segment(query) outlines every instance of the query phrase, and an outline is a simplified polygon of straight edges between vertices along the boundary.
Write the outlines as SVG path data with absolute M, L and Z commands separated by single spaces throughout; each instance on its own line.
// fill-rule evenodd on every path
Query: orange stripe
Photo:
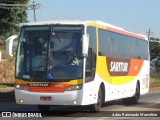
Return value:
M 144 41 L 145 37 L 132 33 L 129 32 L 116 29 L 115 28 L 107 27 L 107 30 L 110 31 L 114 32 L 125 35 L 138 38 L 141 39 L 143 39 Z
M 30 92 L 64 92 L 67 88 L 67 87 L 71 85 L 69 84 L 56 84 L 52 83 L 50 86 L 46 87 L 30 87 L 30 86 L 26 84 L 25 86 L 27 87 Z
M 64 92 L 67 88 L 68 86 L 75 85 L 83 84 L 83 80 L 82 79 L 72 80 L 68 82 L 51 82 L 53 83 L 49 82 L 30 82 L 19 79 L 16 79 L 16 84 L 22 84 L 26 86 L 28 90 L 28 91 L 33 92 Z M 45 86 L 41 87 L 40 86 L 38 87 L 35 86 L 35 87 L 28 85 L 31 84 L 44 84 L 42 83 L 50 84 L 49 86 L 43 87 Z
M 131 59 L 130 62 L 130 69 L 128 75 L 129 76 L 137 76 L 141 69 L 143 64 L 144 60 L 139 60 Z

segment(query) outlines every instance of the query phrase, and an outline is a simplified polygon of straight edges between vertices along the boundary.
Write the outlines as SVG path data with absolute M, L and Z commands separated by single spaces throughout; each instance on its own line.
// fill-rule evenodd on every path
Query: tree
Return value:
M 152 73 L 155 72 L 158 74 L 158 78 L 160 74 L 160 41 L 150 41 L 150 55 L 151 67 L 151 71 Z
M 154 66 L 156 73 L 157 71 L 157 73 L 159 77 L 160 71 L 160 59 L 158 58 L 154 63 L 155 66 Z
M 150 41 L 149 45 L 150 43 L 150 59 L 152 62 L 152 60 L 160 58 L 160 42 L 156 41 Z
M 17 33 L 18 32 L 19 32 L 20 27 L 20 23 L 28 22 L 27 21 L 27 7 L 23 6 L 21 7 L 17 5 L 21 4 L 25 4 L 27 5 L 29 1 L 30 0 L 0 0 L 3 2 L 0 2 L 0 38 L 6 39 L 7 38 L 12 35 Z

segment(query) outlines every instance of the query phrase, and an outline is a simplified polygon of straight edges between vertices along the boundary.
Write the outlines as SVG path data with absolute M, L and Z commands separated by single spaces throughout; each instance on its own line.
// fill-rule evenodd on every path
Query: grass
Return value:
M 8 86 L 4 85 L 0 85 L 0 88 L 6 88 Z
M 15 83 L 0 83 L 0 87 L 14 87 L 15 85 Z
M 156 79 L 158 78 L 152 78 L 151 76 L 150 81 L 150 90 L 153 91 L 160 91 L 160 78 Z

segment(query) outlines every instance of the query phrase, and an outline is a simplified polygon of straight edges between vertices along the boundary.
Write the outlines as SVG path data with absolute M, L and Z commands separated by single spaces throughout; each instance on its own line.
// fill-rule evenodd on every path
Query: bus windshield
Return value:
M 16 76 L 17 78 L 29 81 L 40 82 L 44 81 L 46 82 L 50 82 L 59 81 L 64 82 L 69 81 L 75 79 L 81 79 L 82 77 L 83 70 L 82 68 L 83 64 L 82 57 L 82 45 L 81 41 L 83 32 L 82 26 L 77 26 L 59 25 L 55 25 L 53 26 L 26 26 L 22 27 L 18 46 L 17 50 L 16 69 Z

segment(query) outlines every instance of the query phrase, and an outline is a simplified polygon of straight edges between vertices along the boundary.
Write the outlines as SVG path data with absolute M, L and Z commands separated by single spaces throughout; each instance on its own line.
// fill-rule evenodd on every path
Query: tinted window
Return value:
M 88 82 L 94 80 L 95 73 L 96 63 L 96 28 L 94 27 L 88 27 L 87 30 L 87 34 L 89 34 L 89 46 L 88 55 L 86 63 L 86 82 Z
M 104 30 L 100 29 L 99 30 L 99 36 L 98 34 L 99 40 L 99 55 L 104 56 L 115 57 L 119 58 L 123 58 L 130 59 L 130 58 L 135 59 L 142 59 L 147 60 L 148 58 L 148 43 L 147 41 L 132 37 L 124 35 L 117 33 Z

